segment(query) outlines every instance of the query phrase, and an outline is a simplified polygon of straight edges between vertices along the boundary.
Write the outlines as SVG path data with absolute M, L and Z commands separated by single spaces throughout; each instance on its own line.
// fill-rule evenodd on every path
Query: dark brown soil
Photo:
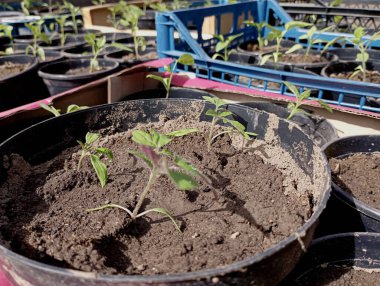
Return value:
M 158 55 L 157 56 L 157 52 L 151 52 L 144 54 L 140 55 L 138 59 L 141 60 L 145 61 L 146 60 L 150 60 L 157 59 Z M 136 60 L 134 53 L 130 53 L 122 58 L 123 60 L 128 61 Z
M 351 78 L 352 73 L 353 74 L 352 70 L 351 72 L 334 73 L 330 75 L 331 78 L 346 79 L 348 79 L 356 81 L 363 81 L 363 75 L 362 73 L 358 73 L 358 74 Z M 376 83 L 380 83 L 380 72 L 376 71 L 367 71 L 366 74 L 366 82 Z
M 9 62 L 5 62 L 4 64 L 0 65 L 0 79 L 8 77 L 12 75 L 20 73 L 26 69 L 31 65 L 29 64 L 16 64 Z
M 271 52 L 275 51 L 276 47 L 277 46 L 271 45 L 273 46 L 266 46 L 261 49 L 257 43 L 248 43 L 245 50 L 251 52 L 257 52 L 259 51 L 264 53 Z
M 85 67 L 81 68 L 71 69 L 66 72 L 65 75 L 75 75 L 88 74 L 97 72 L 102 71 L 107 69 L 105 68 L 100 67 L 100 69 L 94 70 L 91 72 L 89 67 Z
M 99 144 L 112 149 L 115 158 L 112 163 L 107 162 L 110 182 L 102 189 L 88 160 L 84 160 L 84 165 L 78 173 L 76 169 L 80 154 L 79 146 L 67 149 L 54 159 L 36 166 L 31 166 L 16 154 L 4 158 L 4 164 L 8 166 L 8 179 L 0 188 L 0 232 L 11 249 L 30 258 L 60 266 L 101 273 L 151 274 L 185 272 L 217 267 L 241 260 L 267 249 L 295 232 L 311 216 L 314 189 L 301 171 L 287 162 L 286 155 L 268 150 L 263 158 L 252 150 L 263 149 L 262 141 L 255 140 L 251 143 L 256 149 L 241 149 L 241 136 L 219 136 L 208 153 L 203 132 L 209 128 L 209 123 L 173 120 L 166 121 L 164 117 L 161 122 L 141 126 L 146 130 L 153 128 L 164 133 L 190 126 L 198 128 L 201 132 L 175 139 L 168 148 L 196 166 L 206 175 L 213 179 L 214 193 L 209 186 L 201 183 L 199 190 L 185 192 L 176 190 L 166 178 L 162 177 L 155 183 L 145 202 L 144 209 L 163 207 L 169 210 L 180 224 L 183 232 L 178 232 L 170 221 L 158 214 L 149 214 L 132 223 L 125 211 L 113 209 L 87 213 L 86 209 L 109 203 L 119 204 L 132 209 L 147 182 L 148 172 L 144 163 L 127 154 L 127 149 L 137 149 L 136 144 L 131 141 L 131 131 L 104 137 Z M 268 162 L 281 162 L 281 170 Z
M 311 54 L 309 55 L 305 58 L 303 54 L 293 53 L 295 54 L 283 54 L 280 60 L 280 62 L 282 62 L 294 64 L 301 64 L 306 63 L 304 64 L 323 63 L 327 63 L 328 61 L 326 58 L 319 55 L 313 55 Z
M 305 276 L 298 280 L 295 285 L 310 286 L 350 286 L 354 285 L 371 286 L 379 285 L 380 277 L 380 272 L 373 272 L 346 267 L 328 266 L 324 268 L 319 267 L 309 273 Z
M 344 190 L 352 194 L 356 198 L 376 208 L 380 208 L 380 153 L 369 153 L 367 154 L 355 154 L 343 159 L 338 159 L 334 158 L 330 159 L 330 164 L 334 182 L 340 186 Z

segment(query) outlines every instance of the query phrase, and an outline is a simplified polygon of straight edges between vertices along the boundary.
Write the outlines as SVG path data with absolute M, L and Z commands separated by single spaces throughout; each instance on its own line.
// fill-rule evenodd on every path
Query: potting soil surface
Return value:
M 10 62 L 5 62 L 4 64 L 0 65 L 0 79 L 9 77 L 10 76 L 20 73 L 26 69 L 31 65 L 29 64 L 17 64 Z
M 294 64 L 305 64 L 322 63 L 326 63 L 329 61 L 324 57 L 319 56 L 321 55 L 315 55 L 311 54 L 309 55 L 305 58 L 303 54 L 299 54 L 296 53 L 292 54 L 285 54 L 281 56 L 280 62 Z
M 361 73 L 356 74 L 355 76 L 351 78 L 351 77 L 354 72 L 345 72 L 341 73 L 337 73 L 339 74 L 334 73 L 330 75 L 331 78 L 346 79 L 358 81 L 363 81 L 363 74 Z M 380 72 L 376 71 L 366 71 L 366 82 L 375 83 L 380 83 Z
M 353 268 L 347 267 L 343 267 L 330 266 L 323 268 L 319 267 L 307 274 L 292 285 L 302 286 L 357 286 L 375 286 L 379 285 L 380 277 L 380 272 L 371 272 L 368 270 L 358 270 Z
M 136 205 L 139 196 L 147 183 L 149 172 L 144 162 L 127 153 L 129 149 L 138 150 L 138 145 L 131 140 L 131 131 L 104 136 L 98 145 L 110 148 L 114 154 L 113 162 L 105 161 L 108 166 L 109 178 L 108 184 L 102 189 L 87 157 L 84 161 L 82 168 L 76 172 L 80 151 L 79 146 L 67 149 L 53 159 L 33 167 L 17 154 L 4 157 L 4 165 L 8 167 L 8 179 L 0 188 L 0 229 L 2 244 L 21 254 L 36 260 L 58 266 L 107 274 L 153 274 L 195 271 L 226 265 L 262 252 L 295 232 L 312 214 L 314 188 L 302 171 L 291 165 L 291 157 L 275 149 L 271 154 L 266 148 L 262 156 L 253 153 L 253 149 L 241 150 L 242 139 L 240 135 L 222 135 L 217 138 L 208 152 L 204 133 L 210 128 L 210 123 L 190 121 L 185 118 L 169 120 L 163 116 L 160 122 L 141 125 L 136 128 L 147 130 L 153 128 L 165 133 L 187 127 L 197 127 L 199 132 L 175 139 L 168 145 L 168 149 L 190 162 L 212 180 L 212 187 L 201 181 L 199 189 L 192 191 L 178 191 L 165 176 L 160 177 L 148 195 L 143 206 L 144 210 L 160 207 L 167 208 L 180 225 L 182 232 L 177 231 L 170 219 L 156 213 L 150 213 L 132 222 L 125 211 L 112 208 L 91 212 L 85 210 L 110 203 L 118 204 L 131 209 Z M 256 144 L 258 149 L 263 149 L 259 140 L 254 140 L 249 144 Z M 281 169 L 264 161 L 279 162 Z
M 331 167 L 334 182 L 340 186 L 344 190 L 352 194 L 356 198 L 373 207 L 380 209 L 380 153 L 376 152 L 376 153 L 361 153 L 352 155 L 342 159 L 331 158 L 329 162 Z
M 157 59 L 157 52 L 148 52 L 150 53 L 142 54 L 139 56 L 139 60 L 150 60 Z M 127 60 L 125 61 L 131 60 L 135 60 L 136 58 L 134 54 L 134 52 L 123 57 L 123 60 Z

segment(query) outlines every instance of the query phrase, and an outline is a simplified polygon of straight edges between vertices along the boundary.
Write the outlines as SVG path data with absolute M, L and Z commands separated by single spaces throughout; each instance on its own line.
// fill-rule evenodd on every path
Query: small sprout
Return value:
M 214 35 L 214 38 L 218 39 L 219 41 L 216 46 L 215 50 L 216 52 L 212 57 L 212 59 L 222 58 L 224 61 L 228 61 L 229 58 L 231 54 L 235 52 L 235 50 L 229 50 L 229 48 L 232 42 L 236 39 L 243 35 L 241 32 L 240 34 L 229 36 L 226 38 L 222 35 Z M 222 51 L 224 52 L 222 53 L 218 53 Z
M 286 23 L 283 30 L 279 30 L 270 25 L 266 25 L 270 30 L 270 31 L 267 37 L 270 41 L 276 40 L 276 48 L 275 52 L 263 56 L 260 61 L 260 65 L 264 65 L 267 62 L 272 59 L 275 63 L 279 62 L 280 59 L 283 54 L 280 50 L 282 41 L 286 34 L 291 30 L 295 28 L 303 28 L 311 26 L 311 24 L 298 21 L 292 21 Z M 288 53 L 290 52 L 285 52 Z
M 178 231 L 181 231 L 179 226 L 172 216 L 169 211 L 163 208 L 155 208 L 144 211 L 140 213 L 140 209 L 146 197 L 159 177 L 163 176 L 168 177 L 178 190 L 192 190 L 198 188 L 198 182 L 194 179 L 197 177 L 205 181 L 206 183 L 211 184 L 210 180 L 189 163 L 185 160 L 165 148 L 174 138 L 184 136 L 199 130 L 193 129 L 183 129 L 166 134 L 161 134 L 154 130 L 147 132 L 139 130 L 133 131 L 132 136 L 133 141 L 140 145 L 140 151 L 129 150 L 128 153 L 144 161 L 150 171 L 149 179 L 146 186 L 141 194 L 137 203 L 132 211 L 127 208 L 114 204 L 109 204 L 86 210 L 91 211 L 101 210 L 105 208 L 118 208 L 126 211 L 133 220 L 145 215 L 150 212 L 156 212 L 162 214 L 170 219 L 173 223 Z
M 58 25 L 60 37 L 60 43 L 62 48 L 65 44 L 66 38 L 67 38 L 67 34 L 65 34 L 65 30 L 66 22 L 68 17 L 67 15 L 63 15 L 63 16 L 56 18 L 56 22 Z
M 95 5 L 103 5 L 107 3 L 107 0 L 92 0 L 92 4 Z
M 14 45 L 12 31 L 13 33 L 13 26 L 8 25 L 0 24 L 0 37 L 7 37 L 9 38 L 11 43 L 11 47 L 7 48 L 4 52 L 0 52 L 0 55 L 9 55 L 14 53 L 14 49 L 13 47 Z
M 82 24 L 82 20 L 78 19 L 77 20 L 77 16 L 81 14 L 81 10 L 80 7 L 77 7 L 75 6 L 71 3 L 65 0 L 63 5 L 63 9 L 67 9 L 68 10 L 70 14 L 71 20 L 69 23 L 73 28 L 74 29 L 74 33 L 77 34 L 79 33 L 79 28 L 77 27 Z
M 59 117 L 61 115 L 61 111 L 60 109 L 56 109 L 54 106 L 50 106 L 43 103 L 38 104 L 44 109 L 48 111 L 54 115 L 55 117 Z M 66 114 L 75 112 L 81 110 L 87 109 L 89 107 L 85 106 L 79 106 L 75 104 L 74 104 L 67 106 Z
M 183 54 L 181 57 L 174 62 L 173 68 L 169 65 L 165 67 L 165 70 L 170 73 L 169 77 L 162 77 L 155 75 L 151 74 L 147 75 L 147 78 L 151 78 L 159 81 L 163 84 L 166 91 L 166 98 L 170 97 L 169 96 L 170 89 L 173 75 L 178 63 L 183 65 L 190 66 L 194 65 L 194 58 L 189 54 Z
M 100 156 L 103 155 L 107 156 L 109 160 L 113 161 L 113 154 L 111 150 L 107 148 L 103 147 L 95 147 L 94 144 L 96 142 L 100 139 L 100 134 L 96 133 L 92 133 L 88 132 L 85 138 L 85 144 L 81 141 L 77 141 L 80 145 L 82 147 L 82 151 L 81 156 L 78 163 L 77 170 L 78 171 L 80 170 L 83 159 L 87 156 L 89 156 L 92 165 L 94 169 L 103 189 L 106 184 L 108 179 L 107 166 L 101 161 Z
M 33 43 L 32 45 L 28 45 L 25 51 L 28 55 L 30 51 L 34 57 L 38 56 L 43 62 L 45 59 L 45 53 L 42 47 L 38 46 L 38 40 L 41 40 L 47 43 L 51 42 L 51 40 L 46 34 L 42 32 L 42 25 L 44 24 L 44 20 L 38 20 L 40 21 L 30 23 L 26 23 L 25 26 L 29 29 L 30 29 L 33 35 Z
M 211 116 L 212 118 L 211 126 L 207 138 L 207 146 L 209 151 L 212 144 L 215 139 L 219 136 L 223 134 L 230 133 L 238 133 L 243 136 L 244 140 L 249 140 L 252 138 L 249 136 L 255 136 L 258 134 L 251 132 L 247 132 L 245 127 L 240 122 L 227 118 L 233 115 L 233 113 L 222 107 L 228 103 L 223 100 L 215 97 L 203 96 L 203 99 L 215 106 L 216 108 L 207 110 L 206 115 Z M 228 128 L 224 131 L 215 134 L 214 130 L 216 125 L 219 121 L 223 121 L 223 123 L 228 123 L 233 127 Z M 244 141 L 243 144 L 244 146 Z
M 30 15 L 30 11 L 29 11 L 32 6 L 32 2 L 34 1 L 30 0 L 22 0 L 20 4 L 21 6 L 22 12 L 23 12 L 25 16 L 29 16 Z
M 257 37 L 258 44 L 259 46 L 259 50 L 261 50 L 266 46 L 268 45 L 268 39 L 267 39 L 262 36 L 264 28 L 268 25 L 266 24 L 268 23 L 264 22 L 257 23 L 251 20 L 242 22 L 248 26 L 256 28 L 258 36 Z
M 289 116 L 288 116 L 287 120 L 291 120 L 296 113 L 302 113 L 309 116 L 311 115 L 304 110 L 300 107 L 306 102 L 304 101 L 308 100 L 311 94 L 311 90 L 304 90 L 301 94 L 298 89 L 294 84 L 285 81 L 283 82 L 286 86 L 293 94 L 296 98 L 296 102 L 293 102 L 289 103 L 287 107 L 290 112 Z M 316 102 L 323 108 L 329 112 L 332 112 L 332 108 L 322 100 L 313 100 Z

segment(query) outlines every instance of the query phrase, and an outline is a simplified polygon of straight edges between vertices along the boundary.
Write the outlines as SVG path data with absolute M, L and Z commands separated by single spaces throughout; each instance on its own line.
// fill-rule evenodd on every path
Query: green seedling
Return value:
M 276 51 L 271 54 L 265 55 L 261 58 L 260 65 L 263 65 L 268 61 L 272 59 L 275 63 L 279 62 L 280 59 L 283 54 L 281 51 L 281 44 L 284 37 L 289 31 L 295 28 L 303 28 L 311 26 L 311 24 L 298 21 L 294 21 L 290 22 L 287 22 L 285 25 L 283 30 L 279 30 L 274 27 L 267 25 L 267 26 L 270 30 L 270 31 L 267 37 L 270 41 L 276 40 Z M 289 52 L 290 51 L 285 52 L 288 54 Z
M 300 40 L 307 40 L 307 47 L 304 54 L 304 60 L 305 60 L 309 57 L 310 53 L 311 50 L 313 46 L 321 43 L 325 43 L 327 42 L 321 39 L 318 39 L 318 36 L 322 33 L 326 32 L 335 27 L 333 26 L 327 27 L 319 31 L 318 31 L 316 26 L 312 26 L 307 32 L 299 37 Z M 300 44 L 296 44 L 290 48 L 287 52 L 288 53 L 292 53 L 298 50 L 303 49 L 303 46 Z
M 207 96 L 203 96 L 203 99 L 215 106 L 214 109 L 207 110 L 206 115 L 212 117 L 211 126 L 207 136 L 207 146 L 209 151 L 212 144 L 215 139 L 220 136 L 227 133 L 237 133 L 243 136 L 244 140 L 250 140 L 251 136 L 255 136 L 258 134 L 251 132 L 247 132 L 245 127 L 239 122 L 235 120 L 229 118 L 234 114 L 223 107 L 228 103 L 221 99 Z M 221 121 L 226 124 L 227 123 L 232 126 L 221 132 L 217 133 L 214 131 L 216 124 Z M 245 142 L 243 142 L 244 147 Z
M 235 50 L 229 50 L 229 48 L 232 42 L 236 39 L 243 35 L 241 32 L 240 34 L 229 36 L 226 38 L 222 35 L 214 35 L 214 38 L 218 39 L 219 41 L 216 46 L 215 50 L 216 52 L 212 57 L 212 59 L 222 58 L 224 61 L 228 61 L 229 58 L 231 54 L 235 52 Z M 218 53 L 222 51 L 224 52 L 222 53 Z
M 93 0 L 92 3 L 94 5 L 103 5 L 107 3 L 107 1 L 105 0 Z
M 140 8 L 135 5 L 127 5 L 126 9 L 123 14 L 122 17 L 121 21 L 120 21 L 123 26 L 128 27 L 131 29 L 131 33 L 133 37 L 134 49 L 134 51 L 136 59 L 140 58 L 139 57 L 139 50 L 140 48 L 143 52 L 146 48 L 146 41 L 144 37 L 142 37 L 138 36 L 138 26 L 139 18 L 144 15 L 144 13 Z
M 262 36 L 264 30 L 268 23 L 264 22 L 257 23 L 251 20 L 242 22 L 248 26 L 256 28 L 258 34 L 257 39 L 259 47 L 260 51 L 261 50 L 268 45 L 268 39 Z
M 189 7 L 189 3 L 187 1 L 179 0 L 173 0 L 171 3 L 171 10 L 177 10 L 184 9 L 188 7 Z
M 67 34 L 65 34 L 65 30 L 66 22 L 68 18 L 68 16 L 67 15 L 63 15 L 63 16 L 56 18 L 56 22 L 58 26 L 60 37 L 60 43 L 62 48 L 65 44 L 67 36 Z
M 51 40 L 46 34 L 42 32 L 42 25 L 44 24 L 44 20 L 38 20 L 40 21 L 30 23 L 26 23 L 25 26 L 29 29 L 30 29 L 33 35 L 33 44 L 27 46 L 25 51 L 27 55 L 31 52 L 32 55 L 36 57 L 37 55 L 43 62 L 45 59 L 45 53 L 42 47 L 38 46 L 38 41 L 41 40 L 46 43 L 50 43 L 52 41 Z
M 82 21 L 76 18 L 77 16 L 81 14 L 81 12 L 80 7 L 77 7 L 75 6 L 71 3 L 65 0 L 64 2 L 63 9 L 67 9 L 69 11 L 71 20 L 69 23 L 73 28 L 75 34 L 78 34 L 79 32 L 79 25 L 83 24 L 82 23 Z
M 184 65 L 190 66 L 194 65 L 194 58 L 189 54 L 183 54 L 181 57 L 174 62 L 173 68 L 171 68 L 171 65 L 166 66 L 165 69 L 169 73 L 169 77 L 159 77 L 161 76 L 151 74 L 147 75 L 147 78 L 151 78 L 160 81 L 163 85 L 166 91 L 166 98 L 170 97 L 169 96 L 170 89 L 173 75 L 178 63 Z
M 311 90 L 305 90 L 301 93 L 295 85 L 289 82 L 283 82 L 286 86 L 293 94 L 296 98 L 296 102 L 290 102 L 287 107 L 290 112 L 289 116 L 288 116 L 287 120 L 291 120 L 296 113 L 302 113 L 307 115 L 310 116 L 310 114 L 305 111 L 306 110 L 301 109 L 302 105 L 309 99 L 311 94 Z M 318 103 L 321 107 L 330 112 L 332 112 L 332 110 L 330 106 L 323 101 L 321 100 L 313 100 Z
M 0 8 L 2 8 L 2 10 L 7 11 L 13 11 L 14 9 L 12 6 L 7 3 L 0 3 Z
M 11 47 L 7 48 L 4 52 L 0 52 L 0 55 L 9 55 L 14 53 L 14 47 L 13 49 L 14 43 L 13 36 L 12 34 L 13 30 L 13 26 L 0 24 L 0 37 L 7 37 L 9 38 L 11 43 Z
M 77 141 L 82 148 L 82 152 L 78 163 L 77 170 L 78 171 L 80 170 L 82 162 L 85 157 L 90 157 L 91 164 L 94 169 L 101 184 L 102 188 L 106 185 L 108 178 L 107 166 L 101 161 L 101 155 L 105 155 L 111 162 L 113 159 L 113 154 L 111 150 L 107 148 L 103 147 L 95 147 L 95 143 L 100 139 L 101 135 L 97 133 L 92 133 L 88 132 L 85 137 L 85 142 Z
M 166 177 L 180 190 L 192 190 L 198 188 L 198 183 L 194 178 L 199 178 L 205 181 L 206 183 L 211 184 L 210 180 L 188 162 L 170 151 L 165 147 L 176 137 L 181 137 L 199 131 L 196 129 L 182 129 L 165 135 L 161 134 L 154 130 L 150 130 L 150 133 L 139 130 L 132 132 L 132 140 L 140 146 L 140 151 L 129 150 L 128 153 L 144 161 L 149 169 L 150 173 L 147 184 L 140 196 L 136 205 L 132 211 L 127 208 L 116 204 L 109 204 L 87 210 L 88 211 L 95 211 L 102 210 L 106 208 L 118 208 L 127 212 L 130 217 L 134 220 L 151 212 L 159 213 L 169 218 L 174 224 L 176 229 L 181 232 L 181 230 L 179 226 L 168 210 L 161 208 L 155 208 L 140 212 L 142 206 L 145 199 L 156 181 L 161 177 Z
M 21 6 L 22 12 L 23 12 L 25 16 L 29 16 L 30 14 L 30 9 L 32 6 L 32 0 L 23 0 L 23 2 L 22 0 L 20 4 Z
M 98 36 L 92 33 L 89 33 L 85 35 L 85 40 L 87 44 L 91 46 L 92 51 L 92 55 L 93 55 L 90 62 L 90 73 L 100 69 L 98 59 L 99 55 L 103 52 L 103 50 L 110 46 L 113 46 L 126 51 L 131 51 L 131 49 L 124 45 L 117 43 L 107 44 L 106 41 L 106 37 L 104 36 Z
M 143 11 L 145 15 L 147 8 L 151 6 L 153 4 L 154 0 L 144 0 L 143 3 Z
M 165 12 L 170 10 L 168 6 L 164 3 L 160 1 L 160 2 L 150 4 L 149 7 L 154 10 L 161 12 Z
M 50 106 L 43 103 L 38 104 L 44 109 L 51 113 L 56 117 L 58 117 L 62 115 L 60 109 L 56 109 L 54 106 Z M 79 106 L 75 104 L 74 104 L 67 106 L 66 114 L 75 112 L 81 110 L 87 109 L 89 107 L 85 106 Z

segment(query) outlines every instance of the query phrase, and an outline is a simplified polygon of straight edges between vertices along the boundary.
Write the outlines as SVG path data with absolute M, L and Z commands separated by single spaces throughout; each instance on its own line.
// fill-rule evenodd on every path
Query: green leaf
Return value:
M 85 139 L 85 143 L 89 145 L 90 145 L 96 141 L 100 139 L 100 135 L 99 133 L 95 133 L 87 132 Z
M 292 22 L 288 22 L 285 24 L 285 28 L 284 32 L 285 32 L 284 34 L 288 31 L 292 29 L 297 27 L 298 28 L 303 28 L 308 27 L 312 25 L 311 23 L 307 23 L 299 21 L 290 21 Z
M 137 216 L 138 217 L 139 217 L 146 214 L 150 212 L 156 212 L 162 214 L 166 216 L 172 221 L 175 226 L 176 229 L 180 232 L 182 232 L 179 226 L 170 213 L 166 209 L 162 208 L 152 208 L 154 209 L 150 209 L 146 211 L 145 211 Z
M 143 145 L 151 147 L 156 147 L 153 141 L 151 135 L 145 132 L 140 130 L 137 130 L 132 132 L 132 140 L 137 143 Z
M 94 169 L 101 184 L 102 188 L 106 185 L 108 177 L 106 165 L 102 162 L 101 162 L 100 158 L 96 155 L 91 154 L 90 157 L 91 163 Z
M 96 148 L 96 152 L 102 154 L 106 155 L 108 158 L 108 159 L 112 161 L 114 157 L 113 158 L 113 154 L 112 152 L 109 148 L 103 147 L 98 147 L 100 148 Z
M 217 97 L 203 96 L 202 98 L 206 101 L 210 103 L 215 105 L 218 108 L 222 106 L 227 104 L 227 102 L 222 99 L 221 99 Z
M 218 114 L 215 110 L 209 109 L 208 109 L 205 114 L 205 115 L 215 117 L 219 116 L 218 115 Z
M 179 137 L 187 135 L 191 133 L 199 132 L 197 128 L 190 128 L 188 129 L 183 129 L 171 132 L 165 135 L 169 136 L 178 137 Z
M 61 114 L 60 115 L 60 110 L 53 107 L 54 106 L 49 106 L 43 103 L 38 104 L 44 109 L 50 112 L 56 117 L 60 116 Z
M 226 42 L 218 42 L 215 48 L 215 51 L 218 52 L 222 51 L 223 50 L 228 46 L 228 43 Z
M 192 190 L 197 188 L 198 186 L 198 184 L 194 178 L 186 174 L 183 174 L 183 173 L 171 170 L 168 170 L 168 174 L 172 181 L 176 186 L 179 190 Z
M 188 54 L 184 54 L 176 61 L 181 64 L 191 66 L 195 64 L 194 59 L 192 55 Z
M 238 132 L 239 130 L 239 133 L 244 133 L 245 130 L 245 126 L 239 122 L 234 120 L 227 119 L 223 119 L 224 124 L 225 123 L 228 123 L 232 125 Z
M 273 54 L 268 54 L 263 56 L 262 56 L 260 60 L 260 64 L 259 62 L 260 65 L 265 65 L 273 56 Z
M 360 39 L 365 35 L 365 32 L 363 27 L 358 27 L 354 30 L 354 34 L 355 38 Z
M 82 141 L 78 140 L 77 139 L 77 143 L 82 147 L 80 148 L 85 149 L 86 146 L 85 145 Z
M 175 156 L 174 161 L 177 166 L 181 168 L 185 171 L 189 172 L 194 177 L 199 175 L 199 171 L 193 166 L 185 160 L 182 158 L 178 156 Z
M 219 117 L 226 117 L 232 115 L 233 113 L 229 111 L 220 111 L 222 112 L 218 112 L 217 115 Z
M 356 61 L 365 62 L 367 62 L 369 58 L 369 54 L 366 52 L 361 52 L 363 53 L 358 53 L 356 57 Z
M 146 76 L 146 78 L 150 78 L 160 81 L 164 86 L 166 90 L 167 88 L 167 80 L 166 82 L 165 78 L 155 75 L 151 74 L 150 74 Z
M 244 133 L 250 136 L 256 136 L 259 134 L 252 132 L 246 132 Z
M 322 100 L 317 100 L 317 101 L 320 105 L 320 106 L 326 110 L 331 113 L 333 112 L 332 108 L 326 103 Z
M 67 108 L 67 109 L 66 113 L 70 113 L 75 112 L 81 110 L 87 109 L 89 107 L 87 106 L 79 106 L 75 104 L 71 104 L 73 105 L 69 105 Z
M 303 49 L 303 46 L 300 44 L 296 44 L 293 46 L 285 52 L 285 54 L 289 54 L 301 49 Z
M 311 93 L 311 89 L 310 91 L 309 89 L 304 91 L 300 94 L 300 98 L 298 98 L 302 101 L 306 100 L 310 97 Z
M 293 84 L 289 82 L 283 81 L 285 82 L 283 82 L 292 93 L 298 98 L 300 97 L 300 94 L 296 86 Z
M 112 47 L 114 47 L 123 51 L 132 52 L 133 52 L 133 50 L 125 45 L 120 43 L 114 42 L 109 45 Z
M 214 55 L 213 53 L 212 59 L 214 59 L 214 60 L 218 58 L 222 58 L 224 61 L 224 56 L 223 55 L 219 53 L 215 53 Z
M 151 160 L 143 153 L 138 151 L 131 150 L 127 150 L 128 153 L 134 156 L 143 160 L 149 167 L 150 168 L 152 169 L 153 168 L 153 164 Z
M 172 139 L 165 135 L 159 133 L 152 129 L 150 132 L 153 144 L 154 144 L 154 147 L 159 149 L 160 148 L 166 145 L 171 142 Z

